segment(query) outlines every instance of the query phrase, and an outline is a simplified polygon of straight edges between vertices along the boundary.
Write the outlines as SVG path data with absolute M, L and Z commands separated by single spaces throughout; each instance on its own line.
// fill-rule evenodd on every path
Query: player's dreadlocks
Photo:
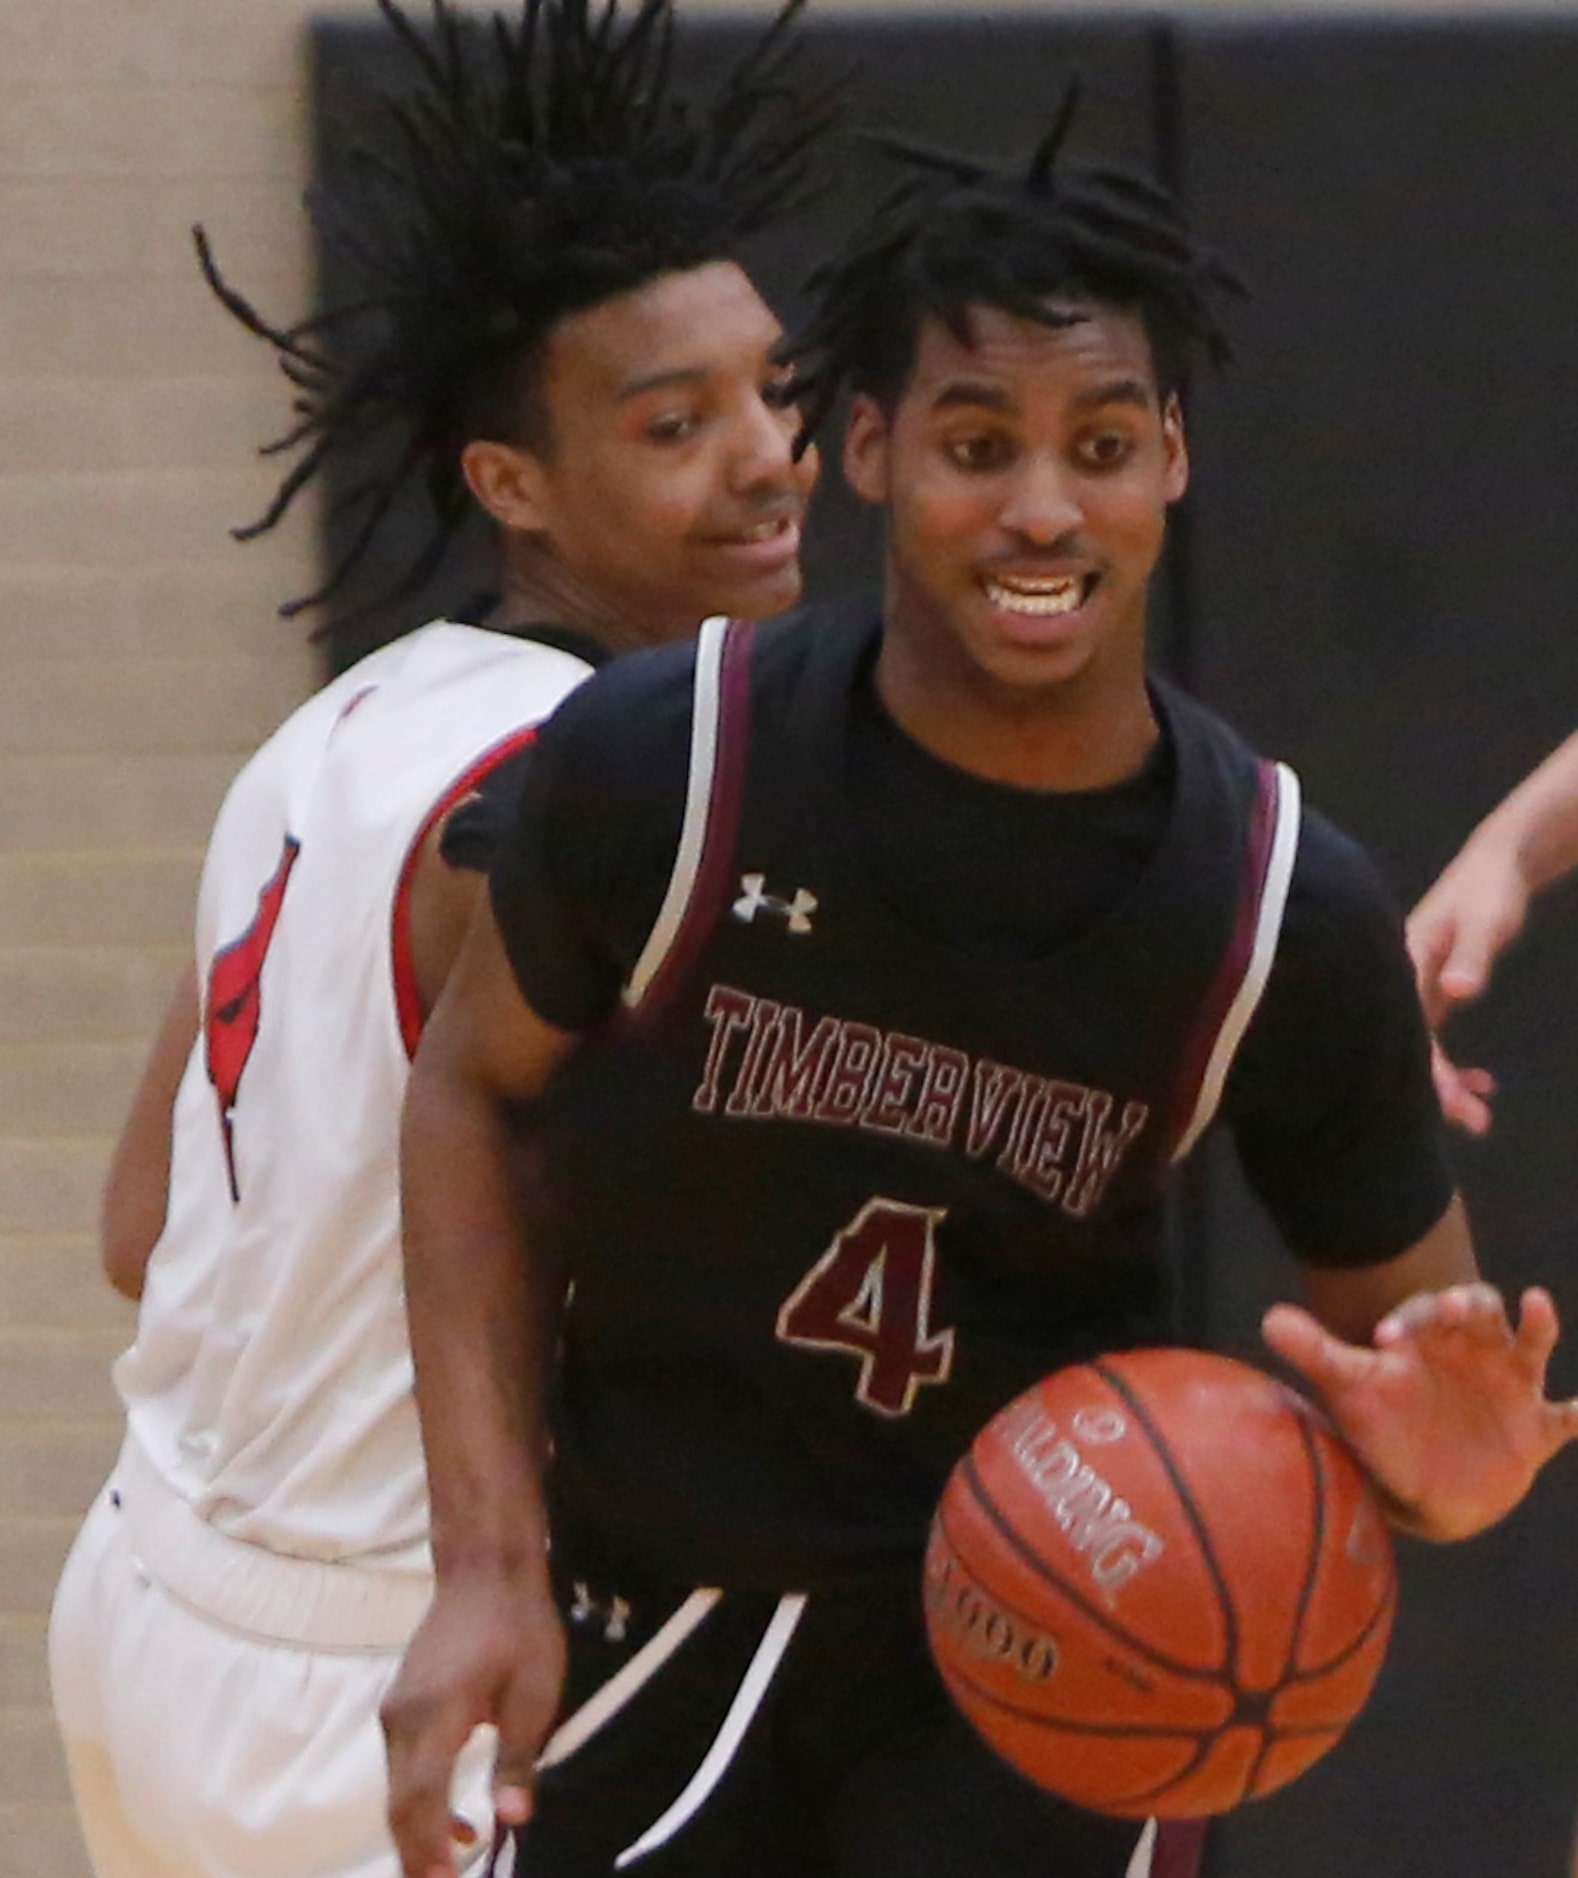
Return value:
M 1080 304 L 1102 304 L 1134 311 L 1145 325 L 1163 392 L 1177 390 L 1192 351 L 1223 362 L 1231 352 L 1211 305 L 1218 294 L 1243 291 L 1228 269 L 1194 242 L 1167 192 L 1148 180 L 1113 168 L 1059 165 L 1062 147 L 1078 103 L 1078 84 L 1070 87 L 1051 127 L 1022 171 L 996 172 L 974 159 L 886 134 L 872 140 L 911 170 L 853 238 L 844 254 L 811 277 L 814 310 L 790 349 L 799 367 L 805 442 L 822 424 L 841 391 L 866 392 L 890 409 L 909 379 L 923 322 L 937 319 L 963 344 L 971 343 L 970 307 L 991 306 L 1056 329 L 1078 322 Z
M 414 65 L 415 89 L 380 101 L 386 138 L 348 153 L 345 181 L 308 202 L 324 245 L 357 281 L 353 296 L 292 326 L 273 326 L 221 277 L 203 229 L 193 231 L 205 279 L 240 323 L 272 345 L 296 392 L 294 425 L 263 452 L 296 458 L 263 516 L 234 534 L 243 541 L 271 530 L 329 459 L 387 434 L 380 466 L 337 497 L 334 513 L 350 512 L 349 541 L 317 590 L 280 609 L 287 618 L 339 592 L 405 488 L 424 478 L 436 521 L 430 538 L 390 588 L 390 598 L 427 580 L 469 509 L 459 451 L 477 436 L 552 448 L 540 384 L 545 342 L 559 321 L 670 273 L 733 257 L 743 240 L 805 199 L 815 145 L 833 114 L 833 87 L 801 96 L 787 82 L 801 0 L 790 0 L 700 114 L 676 93 L 672 78 L 673 0 L 572 0 L 527 0 L 517 21 L 494 15 L 488 40 L 464 25 L 449 0 L 434 0 L 431 43 L 393 0 L 377 3 Z

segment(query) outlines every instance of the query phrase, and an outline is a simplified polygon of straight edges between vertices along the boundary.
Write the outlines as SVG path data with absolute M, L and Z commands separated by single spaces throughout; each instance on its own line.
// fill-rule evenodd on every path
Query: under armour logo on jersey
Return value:
M 765 891 L 765 874 L 753 873 L 741 876 L 742 896 L 735 902 L 732 909 L 736 918 L 746 923 L 752 922 L 759 911 L 766 911 L 784 919 L 791 934 L 802 935 L 812 932 L 812 916 L 819 904 L 817 896 L 803 889 L 796 889 L 792 900 L 786 900 Z

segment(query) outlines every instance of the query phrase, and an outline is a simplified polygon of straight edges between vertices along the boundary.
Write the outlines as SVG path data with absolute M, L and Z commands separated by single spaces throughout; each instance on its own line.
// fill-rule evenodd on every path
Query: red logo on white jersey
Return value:
M 256 914 L 246 931 L 215 954 L 208 976 L 205 1009 L 206 1068 L 219 1100 L 221 1127 L 232 1199 L 240 1200 L 233 1138 L 233 1116 L 242 1078 L 256 1042 L 261 1014 L 260 976 L 281 909 L 288 879 L 300 850 L 299 840 L 287 835 L 276 871 L 260 892 Z

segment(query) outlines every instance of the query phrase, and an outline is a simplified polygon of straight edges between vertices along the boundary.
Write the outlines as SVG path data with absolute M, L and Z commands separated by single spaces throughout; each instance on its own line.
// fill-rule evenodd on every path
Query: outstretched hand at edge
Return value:
M 1536 1287 L 1524 1292 L 1515 1329 L 1496 1288 L 1478 1282 L 1417 1294 L 1381 1320 L 1370 1346 L 1346 1343 L 1300 1307 L 1279 1303 L 1266 1314 L 1262 1329 L 1268 1346 L 1306 1379 L 1378 1488 L 1397 1525 L 1422 1537 L 1445 1541 L 1469 1537 L 1500 1520 L 1522 1500 L 1543 1464 L 1578 1435 L 1578 1400 L 1551 1402 L 1545 1396 L 1546 1372 L 1560 1329 L 1549 1292 Z

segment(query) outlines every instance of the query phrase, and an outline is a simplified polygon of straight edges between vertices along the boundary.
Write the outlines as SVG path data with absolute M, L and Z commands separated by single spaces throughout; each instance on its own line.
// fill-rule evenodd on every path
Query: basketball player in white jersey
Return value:
M 115 1369 L 128 1423 L 121 1459 L 81 1532 L 58 1591 L 50 1638 L 55 1701 L 83 1829 L 99 1878 L 367 1878 L 394 1872 L 377 1704 L 431 1595 L 428 1515 L 399 1270 L 395 1134 L 411 1056 L 480 887 L 489 798 L 540 721 L 604 650 L 688 635 L 706 613 L 772 614 L 799 597 L 799 526 L 814 467 L 796 456 L 775 320 L 732 255 L 799 187 L 825 101 L 791 98 L 777 29 L 735 73 L 711 132 L 665 94 L 669 0 L 646 0 L 619 32 L 594 33 L 575 0 L 554 0 L 474 47 L 439 4 L 435 52 L 379 0 L 421 66 L 421 91 L 387 109 L 407 138 L 404 168 L 364 172 L 334 209 L 381 258 L 360 285 L 378 317 L 272 329 L 222 282 L 200 237 L 205 272 L 231 311 L 273 344 L 307 394 L 301 459 L 265 527 L 346 437 L 390 421 L 415 443 L 372 500 L 416 467 L 437 493 L 440 543 L 473 497 L 500 528 L 503 596 L 486 625 L 434 623 L 369 655 L 299 709 L 245 766 L 219 811 L 199 891 L 195 952 L 145 1072 L 107 1184 L 104 1253 L 111 1281 L 140 1302 L 137 1338 Z M 490 1741 L 473 1739 L 454 1790 L 464 1857 L 482 1857 L 492 1833 Z M 535 119 L 521 109 L 529 80 L 550 98 Z

